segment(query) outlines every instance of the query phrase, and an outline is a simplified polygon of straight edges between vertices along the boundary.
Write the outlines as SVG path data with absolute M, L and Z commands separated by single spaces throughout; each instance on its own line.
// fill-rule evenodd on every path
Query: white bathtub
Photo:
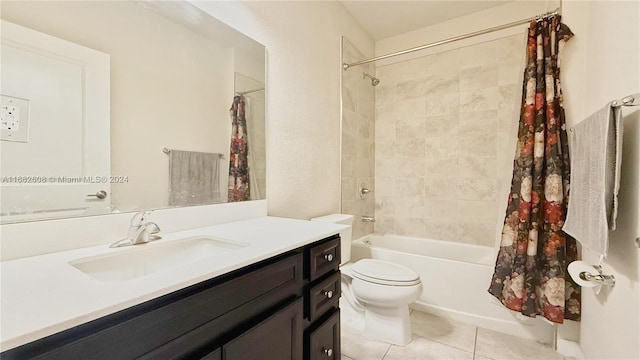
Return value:
M 392 235 L 381 235 L 371 234 L 353 241 L 351 249 L 351 262 L 366 258 L 372 258 L 391 261 L 410 268 L 419 274 L 424 286 L 423 295 L 411 307 L 417 310 L 509 334 L 532 339 L 546 343 L 551 343 L 553 338 L 553 326 L 541 317 L 532 319 L 506 309 L 500 302 L 487 292 L 492 277 L 495 260 L 495 250 L 490 247 L 452 242 Z

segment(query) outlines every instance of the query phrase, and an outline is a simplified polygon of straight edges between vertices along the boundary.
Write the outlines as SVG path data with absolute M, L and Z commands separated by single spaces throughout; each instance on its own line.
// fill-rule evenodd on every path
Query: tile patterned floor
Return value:
M 569 360 L 547 346 L 535 341 L 500 333 L 494 331 L 412 310 L 411 315 L 413 333 L 413 341 L 405 347 L 388 344 L 368 338 L 351 329 L 343 324 L 341 342 L 342 360 L 440 360 L 444 359 L 479 360 Z

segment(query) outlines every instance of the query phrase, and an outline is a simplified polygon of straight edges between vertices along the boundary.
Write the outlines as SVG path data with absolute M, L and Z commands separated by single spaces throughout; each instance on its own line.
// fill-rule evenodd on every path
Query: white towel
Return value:
M 616 226 L 622 145 L 621 108 L 612 108 L 608 103 L 604 108 L 593 114 L 575 126 L 571 134 L 571 177 L 570 194 L 567 215 L 563 230 L 590 249 L 607 257 L 609 237 L 609 230 L 615 230 Z

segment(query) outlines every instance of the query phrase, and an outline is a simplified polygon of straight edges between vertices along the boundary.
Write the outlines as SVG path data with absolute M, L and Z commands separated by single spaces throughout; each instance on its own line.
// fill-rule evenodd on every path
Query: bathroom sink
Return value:
M 132 246 L 124 251 L 114 254 L 93 256 L 70 261 L 69 264 L 96 280 L 106 282 L 113 282 L 129 280 L 161 271 L 169 271 L 174 267 L 227 254 L 241 248 L 248 246 L 248 244 L 230 241 L 204 236 L 198 236 L 164 243 L 160 241 L 147 244 Z

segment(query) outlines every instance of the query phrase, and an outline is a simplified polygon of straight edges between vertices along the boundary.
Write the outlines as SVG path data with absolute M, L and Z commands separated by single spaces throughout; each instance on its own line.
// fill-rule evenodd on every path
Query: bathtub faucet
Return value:
M 361 221 L 364 222 L 375 222 L 375 218 L 372 216 L 361 216 Z

